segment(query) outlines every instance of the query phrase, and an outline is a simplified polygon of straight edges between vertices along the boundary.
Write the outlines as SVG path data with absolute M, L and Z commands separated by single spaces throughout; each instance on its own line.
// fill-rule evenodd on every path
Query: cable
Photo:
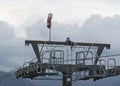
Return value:
M 6 74 L 4 74 L 4 75 L 0 77 L 0 81 L 1 81 L 8 78 L 13 75 L 16 70 L 22 67 L 22 66 L 19 67 L 11 71 Z M 53 47 L 52 49 L 48 50 L 41 54 L 43 55 L 52 50 L 57 47 Z M 26 63 L 29 63 L 37 59 L 35 58 L 33 59 Z
M 20 67 L 18 68 L 17 68 L 11 71 L 6 74 L 4 74 L 4 75 L 0 77 L 0 81 L 1 81 L 8 78 L 13 75 L 16 70 L 20 68 L 22 67 Z M 100 58 L 111 57 L 113 57 L 120 56 L 120 54 L 111 54 L 113 55 L 100 56 Z M 51 52 L 50 51 L 55 49 L 56 47 L 57 46 L 53 47 L 53 48 L 49 50 L 47 49 L 48 50 L 44 52 L 40 55 L 43 55 L 47 53 L 47 52 Z M 37 58 L 35 58 L 30 61 L 28 62 L 31 62 L 35 60 Z M 94 58 L 95 58 L 95 57 L 94 56 Z
M 53 48 L 49 50 L 47 48 L 47 51 L 43 51 L 43 53 L 41 53 L 41 57 L 42 56 L 47 53 L 50 52 L 50 51 L 55 49 L 56 47 L 57 46 L 53 47 Z M 35 58 L 33 59 L 32 60 L 28 62 L 24 62 L 26 63 L 30 63 L 34 61 L 35 60 L 37 59 Z
M 113 55 L 101 56 L 101 58 L 108 57 L 113 57 L 120 56 L 120 54 L 111 54 Z
M 8 73 L 3 75 L 3 76 L 0 77 L 0 81 L 1 81 L 8 78 L 9 77 L 13 75 L 16 70 L 13 70 L 9 72 Z

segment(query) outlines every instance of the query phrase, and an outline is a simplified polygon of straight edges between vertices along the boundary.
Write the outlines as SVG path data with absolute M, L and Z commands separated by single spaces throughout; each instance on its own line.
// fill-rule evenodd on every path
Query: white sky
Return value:
M 54 21 L 57 21 L 67 23 L 78 23 L 80 24 L 84 22 L 90 15 L 94 15 L 99 14 L 102 16 L 112 16 L 117 14 L 118 16 L 120 13 L 120 0 L 0 0 L 0 19 L 1 21 L 5 21 L 17 27 L 20 25 L 25 23 L 26 21 L 31 20 L 31 21 L 37 19 L 39 19 L 38 20 L 42 18 L 42 19 L 46 20 L 46 17 L 49 12 L 52 12 L 54 16 Z

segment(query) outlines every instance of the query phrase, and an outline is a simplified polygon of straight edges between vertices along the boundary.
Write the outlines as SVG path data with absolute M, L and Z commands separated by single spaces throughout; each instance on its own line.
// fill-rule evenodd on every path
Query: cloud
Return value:
M 28 59 L 30 59 L 29 55 L 31 54 L 29 48 L 27 51 L 27 49 L 24 45 L 24 40 L 26 39 L 22 38 L 16 38 L 15 32 L 15 28 L 4 22 L 0 21 L 0 41 L 1 39 L 0 46 L 0 67 L 5 66 L 3 67 L 10 68 L 15 68 L 21 65 L 21 63 L 22 65 L 24 61 L 28 61 Z M 27 55 L 27 59 L 26 57 Z
M 99 15 L 93 15 L 91 16 L 86 20 L 82 26 L 80 26 L 76 24 L 66 24 L 57 22 L 53 22 L 52 25 L 52 29 L 51 27 L 52 33 L 52 40 L 60 40 L 64 41 L 66 38 L 67 37 L 72 37 L 70 38 L 74 41 L 79 41 L 92 42 L 109 43 L 110 43 L 113 49 L 113 47 L 117 48 L 117 45 L 118 47 L 120 41 L 119 40 L 120 28 L 119 30 L 120 26 L 120 23 L 119 25 L 120 20 L 120 16 L 118 15 L 116 15 L 112 17 L 103 17 Z M 49 29 L 47 29 L 46 24 L 47 23 L 42 20 L 41 20 L 36 23 L 26 28 L 26 34 L 27 32 L 28 39 L 37 39 L 48 40 L 48 35 Z
M 92 14 L 99 14 L 103 16 L 111 16 L 116 14 L 120 14 L 119 8 L 120 8 L 119 4 L 119 0 L 109 0 L 109 2 L 106 0 L 74 0 L 58 0 L 60 1 L 52 0 L 19 0 L 0 0 L 0 11 L 1 9 L 0 18 L 1 20 L 6 21 L 16 26 L 17 27 L 24 23 L 25 21 L 25 20 L 32 16 L 38 16 L 42 18 L 46 18 L 47 14 L 50 12 L 52 12 L 55 16 L 55 20 L 63 22 L 67 22 L 71 23 L 71 22 L 74 18 L 74 22 L 78 23 L 77 22 L 78 19 L 82 21 L 80 23 L 86 20 L 86 18 Z
M 82 41 L 87 41 L 96 42 L 107 43 L 111 44 L 111 51 L 112 49 L 114 53 L 120 53 L 119 45 L 120 43 L 120 39 L 119 37 L 120 31 L 119 27 L 120 29 L 120 23 L 119 25 L 120 20 L 120 16 L 116 15 L 112 17 L 102 17 L 99 15 L 94 15 L 90 17 L 84 24 L 81 28 L 80 33 L 81 37 L 80 35 L 80 39 L 82 39 Z
M 52 40 L 63 41 L 65 41 L 66 37 L 70 37 L 73 41 L 85 42 L 98 43 L 104 43 L 111 44 L 111 49 L 104 52 L 108 55 L 113 54 L 119 54 L 120 52 L 119 43 L 120 45 L 120 40 L 119 36 L 120 32 L 120 23 L 119 25 L 120 20 L 120 16 L 118 15 L 116 15 L 112 17 L 103 17 L 100 15 L 91 15 L 84 23 L 82 26 L 80 26 L 76 24 L 66 24 L 57 22 L 53 22 L 52 25 L 52 29 L 51 27 L 52 33 Z M 46 23 L 42 20 L 40 21 L 39 21 L 35 24 L 29 27 L 28 26 L 26 30 L 28 38 L 29 39 L 46 40 L 48 40 L 48 31 L 49 31 L 46 27 Z
M 80 26 L 76 24 L 66 24 L 57 22 L 53 22 L 52 25 L 51 31 L 52 35 L 51 33 L 52 39 L 53 40 L 58 40 L 65 41 L 67 37 L 70 37 L 75 39 L 76 35 L 77 36 L 76 32 L 77 34 L 80 28 Z M 48 34 L 49 36 L 49 30 L 46 26 L 46 22 L 45 22 L 42 20 L 41 20 L 36 23 L 30 26 L 27 26 L 26 29 L 27 39 L 33 39 L 40 40 L 38 39 L 43 40 L 48 40 L 49 39 Z
M 109 43 L 114 47 L 116 48 L 119 44 L 120 41 L 119 40 L 120 28 L 119 30 L 120 26 L 120 23 L 119 25 L 120 20 L 120 16 L 118 15 L 116 15 L 112 17 L 102 17 L 99 15 L 93 15 L 91 16 L 90 16 L 82 26 L 80 26 L 76 24 L 70 25 L 72 24 L 66 24 L 55 22 L 52 24 L 52 29 L 51 27 L 52 33 L 52 39 L 55 40 L 62 40 L 64 41 L 66 37 L 70 37 L 74 40 L 84 41 L 89 42 L 98 42 Z M 45 22 L 41 20 L 42 21 L 40 21 L 33 25 L 29 27 L 27 27 L 27 34 L 28 38 L 33 39 L 42 39 L 40 38 L 47 40 L 48 40 L 48 29 L 46 28 L 46 24 Z
M 111 44 L 111 49 L 109 54 L 113 54 L 120 53 L 120 49 L 119 47 L 120 41 L 119 37 L 120 31 L 120 23 L 119 25 L 120 20 L 120 16 L 118 15 L 116 15 L 112 17 L 102 17 L 99 15 L 93 15 L 89 17 L 82 26 L 80 26 L 76 24 L 67 24 L 56 22 L 54 22 L 53 21 L 51 31 L 52 29 L 52 40 L 66 41 L 66 37 L 70 37 L 72 41 L 87 42 L 94 42 L 103 43 L 107 43 Z M 23 62 L 30 61 L 34 56 L 35 58 L 34 53 L 31 47 L 25 47 L 24 42 L 26 39 L 43 40 L 48 40 L 48 30 L 49 30 L 46 26 L 46 22 L 42 21 L 44 20 L 39 20 L 39 21 L 27 26 L 24 26 L 26 33 L 26 37 L 28 38 L 20 38 L 16 37 L 15 32 L 15 28 L 6 23 L 1 21 L 0 24 L 0 41 L 1 39 L 0 46 L 0 65 L 6 67 L 6 68 L 10 67 L 14 68 L 19 66 L 23 64 Z M 3 70 L 3 67 L 2 68 Z

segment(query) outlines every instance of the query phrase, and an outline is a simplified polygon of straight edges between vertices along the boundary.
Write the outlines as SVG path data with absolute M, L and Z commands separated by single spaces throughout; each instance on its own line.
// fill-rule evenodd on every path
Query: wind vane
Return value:
M 47 26 L 49 30 L 49 41 L 51 41 L 51 23 L 53 15 L 54 14 L 50 13 L 48 15 L 47 22 Z

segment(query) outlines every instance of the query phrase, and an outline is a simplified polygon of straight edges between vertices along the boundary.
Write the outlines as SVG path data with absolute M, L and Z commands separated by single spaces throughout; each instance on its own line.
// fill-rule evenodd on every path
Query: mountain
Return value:
M 12 75 L 12 76 L 1 81 L 1 77 L 0 80 L 0 86 L 51 86 L 49 85 L 54 86 L 62 86 L 62 81 L 60 80 L 37 80 L 23 79 L 16 79 L 14 75 Z M 94 82 L 91 78 L 91 80 L 81 81 L 75 81 L 73 82 L 73 86 L 120 86 L 120 76 L 115 76 L 117 77 L 111 77 L 98 80 Z M 0 77 L 8 73 L 5 72 L 0 72 Z
M 62 81 L 60 80 L 32 80 L 32 84 L 33 83 L 37 86 L 62 86 Z
M 120 86 L 120 76 L 115 76 L 117 77 L 111 77 L 98 80 L 94 82 L 91 78 L 91 80 L 81 81 L 73 81 L 73 85 L 71 86 Z M 33 83 L 38 86 L 51 86 L 49 85 L 54 86 L 62 86 L 62 81 L 49 80 L 51 81 L 46 80 L 42 81 L 44 80 L 32 80 Z
M 35 85 L 28 79 L 16 79 L 14 75 L 11 76 L 7 78 L 5 78 L 1 80 L 1 77 L 7 74 L 6 72 L 0 72 L 0 86 L 37 86 Z
M 94 82 L 91 78 L 91 80 L 83 81 L 74 82 L 73 84 L 75 84 L 72 86 L 120 86 L 120 76 L 115 76 L 117 77 L 111 77 L 98 80 Z

